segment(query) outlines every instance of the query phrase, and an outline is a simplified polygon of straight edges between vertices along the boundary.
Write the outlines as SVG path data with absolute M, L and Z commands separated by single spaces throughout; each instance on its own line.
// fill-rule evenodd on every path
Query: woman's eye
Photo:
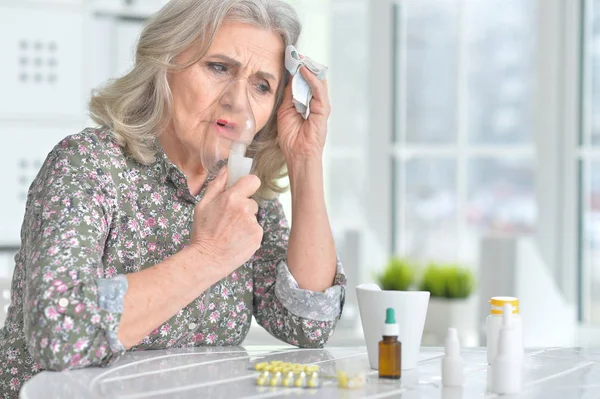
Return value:
M 272 90 L 270 90 L 270 85 L 267 83 L 259 83 L 258 85 L 257 83 L 257 88 L 260 93 L 268 93 Z
M 210 63 L 208 64 L 211 70 L 217 73 L 225 73 L 227 72 L 227 68 L 225 65 L 217 63 Z

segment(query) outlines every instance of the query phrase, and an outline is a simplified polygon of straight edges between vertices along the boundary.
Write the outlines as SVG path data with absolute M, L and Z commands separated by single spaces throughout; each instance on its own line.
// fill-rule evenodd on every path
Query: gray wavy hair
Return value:
M 293 7 L 279 0 L 171 0 L 163 8 L 150 18 L 142 32 L 137 45 L 134 67 L 129 73 L 117 79 L 109 81 L 107 85 L 94 91 L 89 104 L 91 118 L 100 125 L 109 129 L 117 142 L 133 157 L 142 164 L 152 164 L 156 158 L 156 139 L 169 123 L 172 97 L 167 78 L 169 72 L 184 69 L 197 62 L 208 50 L 221 24 L 227 20 L 247 23 L 279 33 L 285 46 L 291 44 L 296 45 L 301 31 L 301 23 Z M 278 143 L 276 112 L 281 102 L 283 90 L 288 80 L 288 74 L 284 73 L 285 78 L 278 87 L 274 109 L 266 125 L 256 136 L 253 142 L 248 148 L 248 156 L 254 157 L 254 172 L 263 182 L 256 195 L 260 199 L 268 199 L 286 190 L 277 184 L 277 180 L 287 175 L 284 158 Z M 194 58 L 184 65 L 174 63 L 175 57 L 194 44 L 200 44 L 200 49 Z

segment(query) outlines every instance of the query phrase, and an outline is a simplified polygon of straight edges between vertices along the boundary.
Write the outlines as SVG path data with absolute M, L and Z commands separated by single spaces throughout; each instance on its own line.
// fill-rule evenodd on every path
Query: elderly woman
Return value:
M 304 67 L 300 71 L 314 92 L 307 121 L 294 108 L 289 73 L 284 70 L 284 49 L 297 41 L 301 28 L 297 15 L 289 5 L 277 0 L 171 0 L 148 24 L 139 39 L 134 70 L 92 95 L 90 110 L 100 126 L 66 138 L 52 150 L 29 191 L 12 289 L 12 302 L 0 342 L 0 385 L 4 397 L 14 397 L 24 382 L 42 369 L 59 370 L 111 364 L 126 351 L 188 346 L 241 344 L 248 331 L 253 316 L 274 337 L 300 347 L 320 347 L 328 340 L 342 311 L 345 279 L 337 258 L 324 200 L 322 156 L 330 110 L 326 84 Z M 211 109 L 220 101 L 219 78 L 237 79 L 243 85 L 256 127 L 248 152 L 254 159 L 253 174 L 242 178 L 231 188 L 226 188 L 226 167 L 216 177 L 208 173 L 199 156 L 207 134 L 219 135 Z M 293 221 L 291 233 L 276 194 L 282 190 L 276 183 L 285 171 L 289 174 L 292 198 Z

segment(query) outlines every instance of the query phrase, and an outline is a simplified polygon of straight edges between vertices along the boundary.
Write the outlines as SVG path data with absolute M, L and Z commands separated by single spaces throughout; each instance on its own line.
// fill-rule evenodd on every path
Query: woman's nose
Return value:
M 236 79 L 229 84 L 224 90 L 220 98 L 219 102 L 221 106 L 229 110 L 235 112 L 243 111 L 248 104 L 247 91 L 247 83 L 246 79 Z

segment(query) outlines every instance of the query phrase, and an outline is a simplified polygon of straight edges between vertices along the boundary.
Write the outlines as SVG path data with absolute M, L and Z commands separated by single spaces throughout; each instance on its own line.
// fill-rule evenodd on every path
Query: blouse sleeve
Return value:
M 110 280 L 103 279 L 103 249 L 110 227 L 116 195 L 110 174 L 95 166 L 93 160 L 79 153 L 77 143 L 67 139 L 57 146 L 49 156 L 30 189 L 26 209 L 22 233 L 22 248 L 27 276 L 24 291 L 24 328 L 28 349 L 34 360 L 44 369 L 59 370 L 109 364 L 125 351 L 116 337 L 121 316 L 123 299 L 127 288 L 127 279 L 122 275 Z
M 254 314 L 257 322 L 278 339 L 300 347 L 322 347 L 331 336 L 342 311 L 344 302 L 346 279 L 339 259 L 337 260 L 336 273 L 332 286 L 324 292 L 314 292 L 300 288 L 287 266 L 287 250 L 289 238 L 289 227 L 280 202 L 276 199 L 267 202 L 260 208 L 258 217 L 264 231 L 262 246 L 253 257 L 254 289 Z

